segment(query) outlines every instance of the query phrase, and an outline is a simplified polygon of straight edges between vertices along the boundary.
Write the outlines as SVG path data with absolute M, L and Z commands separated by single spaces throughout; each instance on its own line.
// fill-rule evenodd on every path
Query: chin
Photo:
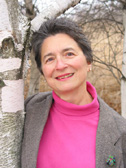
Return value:
M 55 92 L 59 94 L 65 94 L 75 91 L 75 89 L 70 87 L 62 87 L 64 88 L 55 89 L 57 90 L 54 89 Z

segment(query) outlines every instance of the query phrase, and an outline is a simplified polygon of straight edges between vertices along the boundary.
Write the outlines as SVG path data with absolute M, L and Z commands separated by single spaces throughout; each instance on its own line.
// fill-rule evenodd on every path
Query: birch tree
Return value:
M 35 8 L 34 4 L 33 4 L 32 0 L 24 0 L 25 4 L 26 13 L 25 14 L 30 20 L 34 19 L 36 15 Z
M 0 7 L 0 65 L 0 168 L 19 168 L 21 167 L 20 163 L 20 159 L 21 145 L 23 128 L 25 115 L 24 110 L 24 105 L 23 84 L 23 67 L 25 58 L 29 52 L 29 43 L 31 31 L 30 23 L 28 22 L 27 18 L 20 13 L 18 1 L 16 0 L 1 0 Z M 44 20 L 45 20 L 49 17 L 54 17 L 65 10 L 70 6 L 79 2 L 78 0 L 68 0 L 66 1 L 64 0 L 59 2 L 61 3 L 56 2 L 57 6 L 56 8 L 46 8 L 32 23 L 32 30 L 38 29 L 40 25 Z M 36 25 L 36 22 L 41 23 Z
M 123 54 L 122 65 L 122 69 L 123 77 L 121 79 L 121 102 L 122 112 L 122 116 L 126 118 L 126 2 L 125 5 L 123 7 L 123 23 L 125 32 L 124 33 L 124 39 Z
M 16 0 L 10 1 L 1 0 L 0 7 L 0 64 L 0 167 L 3 168 L 7 167 L 12 168 L 16 168 L 20 167 L 20 151 L 22 135 L 22 131 L 24 119 L 24 106 L 23 83 L 22 74 L 24 53 L 25 53 L 28 34 L 28 28 L 29 30 L 28 22 L 26 18 L 20 14 L 18 3 Z

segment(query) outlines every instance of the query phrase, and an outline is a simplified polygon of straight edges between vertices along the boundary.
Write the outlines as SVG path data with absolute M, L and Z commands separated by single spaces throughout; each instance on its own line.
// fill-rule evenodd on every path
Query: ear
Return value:
M 92 70 L 92 65 L 89 61 L 88 64 L 88 72 Z

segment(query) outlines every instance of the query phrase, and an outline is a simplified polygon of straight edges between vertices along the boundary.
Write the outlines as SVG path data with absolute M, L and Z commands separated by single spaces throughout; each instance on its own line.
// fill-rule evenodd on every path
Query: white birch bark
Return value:
M 48 19 L 53 18 L 60 15 L 61 14 L 66 10 L 72 6 L 74 6 L 80 2 L 80 0 L 61 0 L 63 1 L 55 0 L 54 1 L 48 0 L 49 1 L 46 0 L 45 3 L 44 2 L 41 10 L 42 12 L 32 20 L 31 25 L 32 25 L 31 28 L 33 31 L 38 30 L 41 24 Z
M 24 102 L 23 87 L 22 70 L 23 58 L 25 50 L 27 31 L 29 27 L 27 26 L 28 22 L 19 12 L 18 7 L 18 1 L 16 0 L 11 1 L 7 0 L 1 0 L 0 5 L 0 168 L 20 168 L 20 149 L 22 137 L 22 133 L 24 117 Z
M 48 19 L 56 17 L 62 13 L 70 7 L 79 3 L 80 0 L 66 0 L 68 1 L 64 0 L 61 1 L 57 0 L 54 1 L 48 0 L 49 1 L 45 0 L 47 1 L 42 1 L 43 5 L 42 6 L 42 10 L 41 8 L 42 13 L 41 13 L 32 20 L 31 25 L 31 29 L 34 31 L 38 30 L 41 24 Z M 36 62 L 35 62 L 33 57 L 35 56 L 33 55 L 31 55 L 32 59 L 31 57 L 31 73 L 29 89 L 28 96 L 29 96 L 38 92 L 39 91 L 39 87 L 40 73 L 39 73 L 37 68 L 35 68 L 36 66 Z
M 123 117 L 126 118 L 126 8 L 123 13 L 123 22 L 125 31 L 124 34 L 124 41 L 123 52 L 122 67 L 122 72 L 123 76 L 121 80 L 121 105 L 122 111 L 121 109 L 122 113 L 121 111 Z

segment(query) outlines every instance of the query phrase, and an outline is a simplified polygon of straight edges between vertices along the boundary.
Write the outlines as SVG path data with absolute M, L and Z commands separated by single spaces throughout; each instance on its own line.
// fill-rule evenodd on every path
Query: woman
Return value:
M 35 54 L 35 60 L 40 71 L 44 76 L 48 84 L 52 88 L 52 92 L 39 93 L 28 98 L 25 103 L 26 111 L 26 116 L 22 149 L 22 168 L 83 168 L 105 168 L 111 166 L 118 168 L 122 168 L 126 167 L 126 120 L 124 119 L 106 104 L 98 97 L 95 88 L 87 81 L 87 74 L 91 69 L 91 64 L 93 60 L 91 48 L 81 28 L 72 21 L 64 18 L 58 19 L 51 19 L 42 24 L 40 28 L 33 36 L 33 50 Z

